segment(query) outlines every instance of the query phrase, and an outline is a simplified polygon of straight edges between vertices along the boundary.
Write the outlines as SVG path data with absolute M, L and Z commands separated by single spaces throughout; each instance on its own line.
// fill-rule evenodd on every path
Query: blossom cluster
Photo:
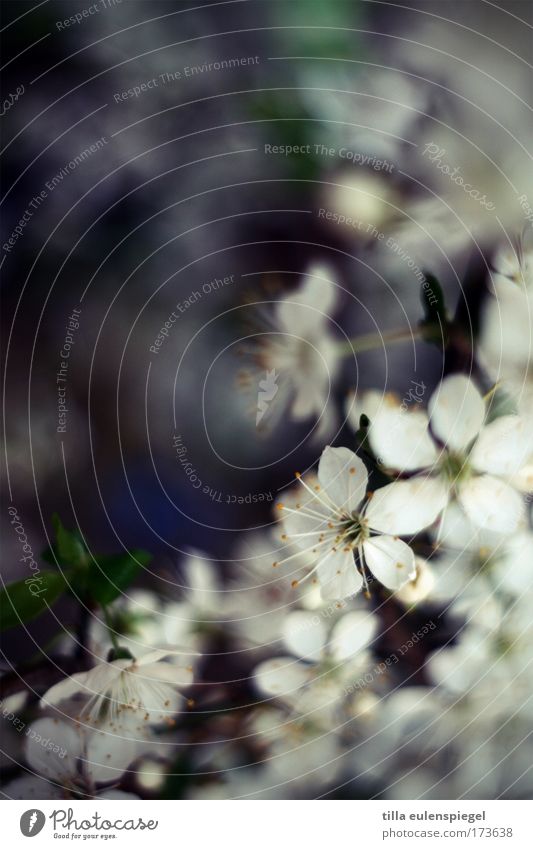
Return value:
M 180 565 L 181 592 L 174 596 L 151 589 L 132 589 L 90 622 L 88 645 L 91 666 L 63 678 L 43 692 L 23 748 L 24 772 L 4 789 L 11 798 L 135 798 L 171 780 L 183 748 L 191 774 L 206 777 L 188 784 L 184 793 L 193 798 L 306 798 L 357 782 L 390 798 L 527 796 L 532 789 L 527 750 L 521 744 L 529 735 L 532 684 L 533 537 L 529 507 L 533 484 L 533 442 L 529 348 L 516 328 L 531 307 L 533 258 L 525 253 L 498 252 L 490 279 L 479 353 L 483 366 L 476 375 L 452 372 L 442 378 L 426 400 L 419 391 L 409 401 L 378 389 L 350 392 L 345 403 L 345 435 L 320 448 L 316 464 L 279 493 L 270 529 L 242 532 L 234 548 L 230 571 L 223 572 L 201 551 L 190 552 Z M 320 421 L 313 440 L 331 438 L 339 416 L 330 400 L 330 383 L 338 379 L 343 352 L 329 324 L 339 300 L 331 274 L 323 267 L 312 267 L 297 290 L 281 298 L 271 316 L 281 333 L 263 337 L 247 351 L 252 369 L 276 372 L 280 381 L 273 412 L 266 406 L 267 425 L 275 429 L 283 418 Z M 219 645 L 235 662 L 235 676 L 218 675 Z M 62 651 L 70 653 L 76 639 L 66 638 Z M 502 390 L 506 404 L 495 403 Z

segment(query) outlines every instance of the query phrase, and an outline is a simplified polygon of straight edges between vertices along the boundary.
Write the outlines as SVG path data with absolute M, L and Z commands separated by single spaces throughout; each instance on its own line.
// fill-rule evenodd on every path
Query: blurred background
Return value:
M 429 271 L 440 280 L 449 309 L 475 337 L 487 291 L 486 282 L 494 250 L 517 239 L 525 226 L 524 195 L 533 206 L 531 37 L 533 10 L 530 2 L 376 2 L 369 0 L 235 0 L 191 3 L 161 0 L 48 0 L 38 3 L 4 0 L 2 7 L 2 260 L 5 445 L 3 491 L 6 503 L 15 504 L 35 553 L 49 546 L 54 511 L 103 553 L 142 546 L 155 556 L 141 583 L 149 588 L 162 577 L 169 581 L 167 592 L 178 596 L 184 554 L 199 548 L 224 575 L 247 531 L 271 527 L 273 504 L 298 471 L 314 465 L 326 443 L 353 445 L 353 431 L 346 426 L 345 398 L 368 387 L 404 394 L 415 379 L 431 391 L 446 372 L 458 368 L 479 373 L 470 348 L 443 352 L 418 339 L 345 357 L 330 387 L 328 429 L 316 436 L 316 416 L 298 420 L 282 407 L 260 429 L 256 423 L 258 381 L 264 376 L 250 352 L 260 335 L 272 331 L 272 305 L 296 290 L 313 267 L 323 268 L 338 292 L 327 326 L 339 344 L 366 334 L 410 333 L 422 318 L 421 275 Z M 4 507 L 4 582 L 18 578 L 18 545 Z M 8 663 L 29 659 L 27 636 L 4 646 Z M 37 645 L 49 636 L 53 624 L 45 616 L 28 628 Z

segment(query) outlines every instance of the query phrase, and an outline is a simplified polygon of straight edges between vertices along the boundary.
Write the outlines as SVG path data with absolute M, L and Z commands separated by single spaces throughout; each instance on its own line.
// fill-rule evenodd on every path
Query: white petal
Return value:
M 415 557 L 411 548 L 403 541 L 391 536 L 381 535 L 365 541 L 363 548 L 366 563 L 374 575 L 383 585 L 392 590 L 397 590 L 408 582 L 416 577 L 416 570 Z
M 86 756 L 83 760 L 83 770 L 93 782 L 116 782 L 135 759 L 137 752 L 137 743 L 133 739 L 96 730 L 88 733 L 86 747 Z
M 456 552 L 473 552 L 482 548 L 491 550 L 498 547 L 503 539 L 502 535 L 491 530 L 474 525 L 465 512 L 461 505 L 455 501 L 451 501 L 447 506 L 440 520 L 431 531 L 433 539 L 438 542 L 439 546 L 445 549 L 450 549 Z
M 283 298 L 277 305 L 277 316 L 281 327 L 289 332 L 304 335 L 321 324 L 326 324 L 331 313 L 335 306 L 337 298 L 337 288 L 329 276 L 325 267 L 314 265 L 309 269 L 309 273 L 305 276 L 300 287 Z
M 351 391 L 346 398 L 344 408 L 345 415 L 348 423 L 354 431 L 359 430 L 360 420 L 361 415 L 364 414 L 371 422 L 378 415 L 384 404 L 397 406 L 401 403 L 398 397 L 389 393 L 383 393 L 377 390 L 366 390 L 361 395 L 357 395 L 355 391 Z
M 399 408 L 392 409 L 384 407 L 371 422 L 369 433 L 370 444 L 376 456 L 382 464 L 390 468 L 402 471 L 411 471 L 432 466 L 438 458 L 438 453 L 434 443 L 429 433 L 429 419 L 425 413 L 417 411 L 403 411 Z
M 155 663 L 164 658 L 170 658 L 182 656 L 189 661 L 190 658 L 200 656 L 200 652 L 183 647 L 173 649 L 169 648 L 161 649 L 155 649 L 139 658 L 135 662 L 135 664 L 140 667 L 147 664 Z M 114 661 L 115 665 L 121 661 Z M 128 665 L 131 665 L 132 661 L 128 661 Z
M 136 679 L 159 682 L 182 688 L 189 687 L 193 681 L 193 668 L 189 665 L 166 663 L 154 663 L 152 664 L 143 665 L 135 675 Z
M 529 493 L 533 492 L 533 457 L 528 460 L 528 462 L 520 469 L 519 473 L 513 476 L 511 482 L 513 486 L 521 492 L 525 493 Z
M 504 547 L 504 551 L 501 557 L 497 557 L 493 567 L 495 577 L 499 580 L 506 589 L 518 595 L 533 591 L 533 534 L 529 531 L 523 531 L 509 537 Z
M 504 245 L 499 247 L 492 260 L 492 264 L 496 272 L 503 276 L 512 280 L 519 279 L 521 274 L 521 265 L 519 255 L 514 247 L 510 245 Z
M 261 693 L 266 696 L 283 697 L 293 694 L 307 682 L 309 677 L 307 668 L 304 664 L 289 657 L 278 657 L 259 664 L 254 671 L 254 678 L 256 686 Z
M 370 501 L 365 514 L 371 529 L 395 535 L 409 535 L 417 533 L 434 522 L 446 505 L 448 498 L 448 489 L 440 479 L 420 476 L 406 481 L 396 481 L 375 491 Z
M 428 658 L 427 665 L 431 677 L 436 683 L 457 694 L 463 693 L 469 690 L 485 675 L 489 659 L 487 656 L 490 640 L 484 632 L 472 630 L 466 633 L 457 646 L 443 648 L 435 652 Z
M 305 611 L 293 611 L 286 617 L 283 627 L 283 637 L 286 647 L 296 656 L 307 660 L 318 661 L 321 657 L 326 643 L 327 631 L 325 623 L 317 614 Z
M 436 581 L 434 573 L 428 562 L 422 558 L 415 556 L 416 576 L 397 592 L 395 598 L 407 606 L 412 606 L 426 599 L 429 595 L 433 593 Z
M 77 758 L 82 754 L 82 742 L 78 729 L 72 725 L 62 721 L 45 718 L 32 723 L 27 732 L 26 745 L 26 759 L 32 768 L 43 776 L 59 783 L 64 783 L 75 777 L 77 768 L 76 764 Z
M 41 708 L 50 705 L 54 705 L 80 692 L 85 691 L 86 680 L 89 673 L 79 673 L 64 679 L 53 686 L 45 693 L 40 702 Z
M 526 421 L 517 416 L 510 415 L 499 417 L 483 428 L 472 450 L 470 457 L 473 466 L 479 471 L 502 476 L 511 476 L 519 473 L 526 462 L 531 451 L 532 439 L 531 430 Z
M 335 506 L 346 512 L 356 511 L 366 492 L 368 481 L 368 475 L 363 462 L 355 453 L 346 448 L 333 448 L 329 446 L 324 449 L 319 463 L 318 472 L 319 483 Z
M 219 606 L 218 600 L 220 588 L 216 579 L 217 572 L 215 563 L 195 552 L 188 555 L 183 565 L 185 584 L 185 590 L 188 600 L 199 610 L 209 613 L 217 610 Z
M 342 550 L 332 551 L 324 557 L 318 569 L 318 575 L 321 586 L 322 599 L 345 599 L 359 592 L 363 584 L 362 578 L 356 567 L 352 551 L 346 551 Z
M 489 475 L 475 476 L 461 487 L 458 498 L 460 503 L 472 522 L 479 527 L 489 529 L 498 533 L 513 533 L 524 520 L 525 509 L 522 497 L 506 483 Z
M 373 614 L 362 611 L 353 611 L 342 616 L 333 628 L 328 649 L 330 655 L 336 661 L 346 660 L 363 650 L 372 641 L 377 629 L 377 620 Z
M 485 418 L 485 404 L 481 395 L 471 380 L 466 376 L 458 374 L 444 379 L 434 392 L 429 402 L 428 409 L 430 416 L 432 429 L 436 436 L 452 451 L 464 451 L 479 432 Z
M 337 304 L 339 293 L 339 289 L 334 280 L 331 270 L 325 265 L 321 263 L 312 263 L 307 271 L 304 284 L 299 292 L 300 296 L 308 302 L 317 306 L 327 315 L 331 315 Z

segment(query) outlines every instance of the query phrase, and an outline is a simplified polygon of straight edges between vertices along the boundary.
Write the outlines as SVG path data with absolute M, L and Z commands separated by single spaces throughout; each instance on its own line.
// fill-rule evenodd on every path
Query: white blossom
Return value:
M 180 703 L 179 689 L 188 687 L 193 681 L 193 667 L 184 659 L 178 664 L 161 662 L 163 658 L 181 653 L 170 650 L 155 650 L 138 659 L 120 659 L 100 664 L 87 672 L 77 673 L 56 684 L 46 692 L 41 701 L 42 706 L 56 705 L 79 694 L 85 698 L 78 719 L 95 724 L 102 721 L 115 722 L 121 721 L 126 711 L 148 724 L 171 721 L 171 716 L 178 711 Z
M 284 517 L 285 539 L 301 547 L 315 564 L 303 580 L 316 574 L 324 598 L 346 598 L 358 592 L 364 586 L 368 592 L 367 567 L 380 582 L 389 589 L 396 590 L 415 577 L 415 556 L 408 544 L 399 539 L 399 535 L 413 535 L 434 522 L 445 504 L 445 493 L 436 481 L 429 479 L 395 482 L 379 489 L 367 500 L 368 473 L 361 459 L 349 449 L 327 447 L 322 454 L 318 469 L 318 484 L 311 485 L 298 475 L 302 489 L 301 498 L 289 495 L 287 502 L 277 505 Z M 356 568 L 355 556 L 361 571 Z
M 527 421 L 519 416 L 507 415 L 486 423 L 486 404 L 472 381 L 463 375 L 453 375 L 443 380 L 430 399 L 427 414 L 419 409 L 404 412 L 385 401 L 373 411 L 369 431 L 370 445 L 385 467 L 402 472 L 419 472 L 410 482 L 429 480 L 440 486 L 445 503 L 455 498 L 474 524 L 502 533 L 511 533 L 519 527 L 524 517 L 524 501 L 517 490 L 533 485 L 527 473 L 533 437 Z M 418 508 L 423 509 L 423 501 L 418 499 Z
M 367 649 L 377 631 L 377 619 L 365 611 L 351 611 L 341 616 L 332 627 L 328 627 L 326 620 L 317 613 L 309 611 L 293 611 L 286 616 L 283 631 L 283 644 L 294 656 L 281 656 L 262 662 L 254 671 L 255 684 L 262 695 L 281 701 L 299 714 L 316 723 L 331 723 L 347 694 L 358 691 L 355 685 L 370 666 L 370 656 Z
M 333 425 L 333 408 L 329 400 L 332 384 L 336 378 L 341 362 L 337 341 L 332 331 L 332 317 L 338 300 L 337 288 L 326 268 L 321 265 L 312 265 L 306 274 L 300 287 L 278 299 L 273 310 L 259 309 L 258 316 L 261 328 L 241 350 L 250 355 L 254 367 L 252 375 L 245 370 L 241 375 L 241 381 L 246 388 L 253 388 L 256 395 L 261 381 L 268 378 L 272 383 L 272 391 L 261 415 L 262 425 L 272 427 L 286 415 L 295 422 L 305 421 L 314 416 L 317 420 L 315 436 L 327 433 Z
M 6 785 L 5 792 L 9 798 L 18 799 L 36 798 L 41 799 L 56 799 L 95 796 L 99 798 L 123 798 L 136 799 L 135 795 L 116 790 L 112 787 L 119 782 L 123 774 L 136 758 L 139 750 L 138 742 L 127 734 L 122 734 L 107 728 L 101 730 L 82 726 L 76 723 L 44 717 L 34 722 L 26 733 L 24 756 L 30 773 Z

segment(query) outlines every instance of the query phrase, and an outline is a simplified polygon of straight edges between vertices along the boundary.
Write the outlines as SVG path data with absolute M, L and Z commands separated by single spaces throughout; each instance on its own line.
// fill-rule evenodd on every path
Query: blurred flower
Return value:
M 332 404 L 327 405 L 332 384 L 336 379 L 340 364 L 340 354 L 329 324 L 337 302 L 337 289 L 327 270 L 322 265 L 314 265 L 309 268 L 299 289 L 286 295 L 277 302 L 273 312 L 260 311 L 259 321 L 263 320 L 264 329 L 252 337 L 250 343 L 242 351 L 251 355 L 254 368 L 253 375 L 245 371 L 241 373 L 242 386 L 260 388 L 257 397 L 257 423 L 271 428 L 287 414 L 293 421 L 305 421 L 314 416 L 318 419 L 316 437 L 331 429 L 334 417 Z M 268 380 L 271 391 L 267 392 L 264 385 Z
M 505 246 L 500 248 L 493 261 L 494 271 L 489 280 L 491 291 L 495 297 L 489 297 L 482 312 L 482 325 L 479 344 L 480 361 L 494 380 L 510 395 L 522 415 L 532 418 L 533 414 L 533 251 L 525 247 L 523 240 L 519 240 L 517 247 Z
M 389 179 L 376 172 L 360 170 L 355 173 L 353 169 L 349 172 L 341 172 L 328 181 L 323 191 L 323 203 L 326 210 L 335 216 L 327 222 L 337 229 L 342 228 L 343 234 L 365 242 L 378 237 L 373 228 L 380 232 L 390 226 L 391 222 L 399 215 L 401 200 L 395 192 Z
M 88 697 L 80 713 L 80 719 L 94 723 L 107 719 L 116 721 L 124 711 L 143 716 L 143 722 L 151 724 L 167 721 L 178 708 L 177 689 L 189 687 L 193 679 L 192 666 L 179 666 L 160 662 L 162 658 L 179 652 L 166 649 L 153 651 L 136 660 L 129 658 L 100 664 L 89 671 L 78 673 L 56 684 L 46 692 L 41 702 L 42 706 L 55 705 L 80 693 Z
M 428 597 L 432 600 L 432 595 L 435 582 L 435 578 L 433 570 L 431 566 L 427 561 L 420 557 L 415 557 L 415 577 L 398 590 L 395 594 L 395 598 L 403 604 L 409 607 L 427 599 Z
M 137 745 L 134 740 L 107 730 L 86 729 L 82 726 L 45 717 L 33 723 L 26 733 L 25 756 L 28 766 L 38 775 L 27 775 L 10 783 L 4 790 L 8 798 L 21 799 L 29 798 L 50 799 L 76 798 L 78 794 L 109 798 L 136 799 L 135 795 L 114 790 L 110 797 L 110 785 L 118 783 L 125 771 L 137 756 Z
M 439 556 L 431 561 L 433 566 L 434 584 L 431 598 L 436 601 L 456 599 L 454 610 L 472 611 L 473 597 L 482 598 L 498 597 L 502 593 L 519 596 L 525 591 L 533 590 L 533 533 L 526 527 L 520 528 L 512 535 L 503 535 L 486 528 L 482 528 L 472 525 L 463 511 L 455 504 L 450 504 L 435 535 L 439 536 Z
M 287 615 L 283 629 L 283 643 L 299 660 L 285 656 L 263 661 L 254 671 L 255 684 L 263 695 L 281 700 L 299 714 L 315 722 L 326 722 L 326 726 L 333 721 L 337 710 L 346 698 L 345 688 L 354 684 L 369 667 L 369 655 L 366 649 L 376 633 L 377 621 L 373 615 L 362 611 L 353 611 L 343 615 L 330 628 L 317 612 L 293 611 Z

